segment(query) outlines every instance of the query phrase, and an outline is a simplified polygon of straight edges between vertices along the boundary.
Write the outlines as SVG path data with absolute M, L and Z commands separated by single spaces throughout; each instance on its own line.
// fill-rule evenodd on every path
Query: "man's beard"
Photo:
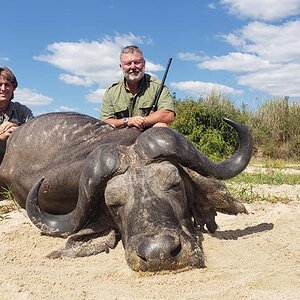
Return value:
M 145 71 L 144 67 L 143 69 L 136 74 L 137 73 L 124 74 L 124 78 L 125 77 L 127 81 L 134 82 L 138 82 L 143 78 Z

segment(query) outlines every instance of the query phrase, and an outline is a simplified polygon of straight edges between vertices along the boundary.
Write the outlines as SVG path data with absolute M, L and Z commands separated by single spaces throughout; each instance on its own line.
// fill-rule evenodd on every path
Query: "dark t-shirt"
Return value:
M 26 106 L 17 102 L 13 102 L 11 101 L 5 113 L 0 113 L 0 124 L 1 124 L 5 121 L 13 122 L 14 123 L 18 125 L 20 125 L 26 122 L 32 118 L 33 118 L 33 115 L 31 110 Z M 1 163 L 4 156 L 5 151 L 6 147 L 6 141 L 0 141 L 0 163 Z
M 1 124 L 5 121 L 7 121 L 15 123 L 18 125 L 22 124 L 26 122 L 33 117 L 32 111 L 26 106 L 17 102 L 13 102 L 11 101 L 5 113 L 0 113 L 0 124 Z

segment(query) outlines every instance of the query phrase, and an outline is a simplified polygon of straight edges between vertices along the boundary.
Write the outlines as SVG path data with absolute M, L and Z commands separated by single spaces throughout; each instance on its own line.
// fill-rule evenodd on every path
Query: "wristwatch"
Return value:
M 125 127 L 128 127 L 128 118 L 123 118 L 123 125 L 125 125 Z

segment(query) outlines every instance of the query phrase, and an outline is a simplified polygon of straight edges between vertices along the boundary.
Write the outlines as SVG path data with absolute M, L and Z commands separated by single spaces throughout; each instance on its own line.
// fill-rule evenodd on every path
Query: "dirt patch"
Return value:
M 205 233 L 203 245 L 206 256 L 206 268 L 174 273 L 157 274 L 153 275 L 137 273 L 129 269 L 125 261 L 123 248 L 121 244 L 109 253 L 103 253 L 95 256 L 75 259 L 65 258 L 53 260 L 44 257 L 51 251 L 60 248 L 66 241 L 62 239 L 44 236 L 31 224 L 23 210 L 10 212 L 7 219 L 0 221 L 0 241 L 1 245 L 0 256 L 1 263 L 0 282 L 0 289 L 1 299 L 117 299 L 256 299 L 297 299 L 300 294 L 299 265 L 300 231 L 300 202 L 293 201 L 286 204 L 272 204 L 264 202 L 247 205 L 248 215 L 229 216 L 221 214 L 217 215 L 218 231 L 212 236 Z

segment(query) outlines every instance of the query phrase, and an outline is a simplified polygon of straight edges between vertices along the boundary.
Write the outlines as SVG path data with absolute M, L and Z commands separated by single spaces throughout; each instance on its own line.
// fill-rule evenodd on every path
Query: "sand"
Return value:
M 300 228 L 300 215 L 299 186 L 291 187 L 282 186 L 284 193 L 291 195 L 294 200 L 286 204 L 281 203 L 273 204 L 265 202 L 258 202 L 246 205 L 249 215 L 228 216 L 221 214 L 217 215 L 218 230 L 214 235 L 204 234 L 204 250 L 206 257 L 206 268 L 182 271 L 153 274 L 138 273 L 130 270 L 125 261 L 123 249 L 121 243 L 107 254 L 103 253 L 94 256 L 81 258 L 64 258 L 53 260 L 44 257 L 50 252 L 63 246 L 65 239 L 44 236 L 30 223 L 24 210 L 16 210 L 9 213 L 6 219 L 0 221 L 0 259 L 1 263 L 0 282 L 0 296 L 2 300 L 13 299 L 200 299 L 300 299 L 300 242 L 299 238 Z M 2 205 L 7 205 L 2 201 Z

